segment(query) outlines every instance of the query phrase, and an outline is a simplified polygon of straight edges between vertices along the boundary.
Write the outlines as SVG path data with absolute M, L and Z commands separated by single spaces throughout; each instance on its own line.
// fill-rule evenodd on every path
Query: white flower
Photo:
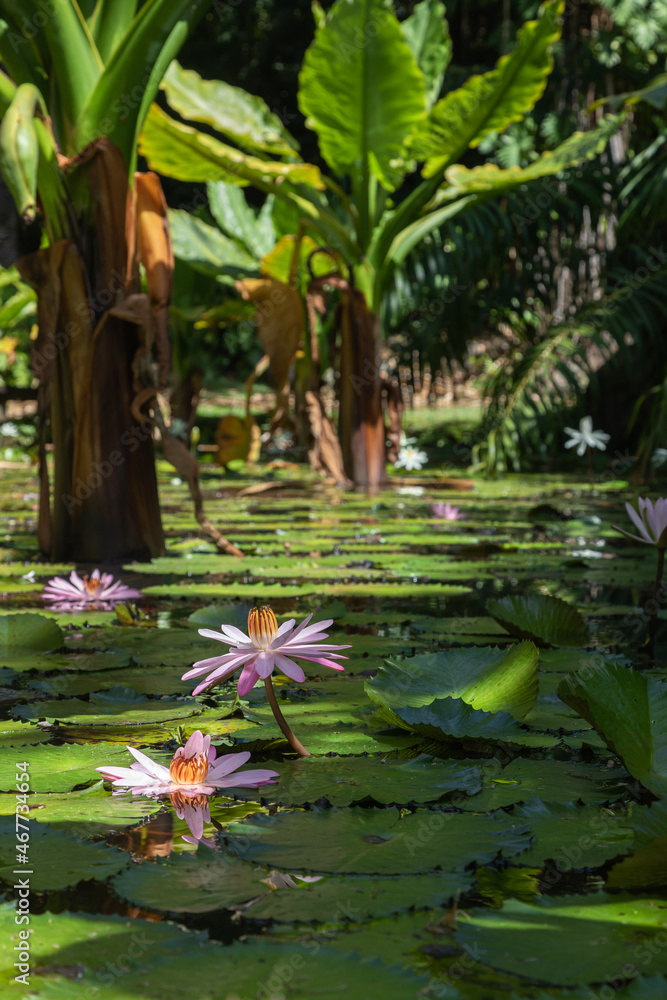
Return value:
M 606 450 L 606 445 L 610 438 L 610 435 L 601 431 L 594 431 L 593 426 L 592 417 L 586 416 L 581 419 L 579 429 L 565 428 L 565 432 L 570 435 L 571 439 L 565 444 L 565 448 L 571 448 L 577 445 L 577 455 L 583 456 L 588 448 L 597 448 L 603 451 Z
M 663 448 L 657 448 L 654 452 L 651 458 L 651 464 L 657 467 L 664 465 L 667 460 L 667 449 Z
M 0 432 L 4 437 L 11 438 L 15 438 L 19 436 L 19 429 L 16 423 L 8 421 L 2 424 L 0 428 Z
M 395 463 L 395 468 L 400 468 L 404 467 L 407 471 L 419 470 L 427 463 L 428 459 L 427 453 L 408 445 L 400 449 L 397 459 Z

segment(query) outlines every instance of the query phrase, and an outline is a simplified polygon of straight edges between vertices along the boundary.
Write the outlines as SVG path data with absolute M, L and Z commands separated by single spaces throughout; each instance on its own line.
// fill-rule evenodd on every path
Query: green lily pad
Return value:
M 220 1000 L 221 996 L 262 997 L 261 990 L 275 992 L 288 987 L 290 1000 L 339 1000 L 341 995 L 382 996 L 384 1000 L 404 1000 L 420 996 L 428 982 L 428 977 L 379 962 L 364 960 L 353 954 L 344 956 L 326 947 L 326 937 L 316 936 L 287 951 L 273 943 L 237 941 L 229 947 L 207 939 L 206 933 L 187 930 L 167 921 L 157 922 L 110 916 L 98 917 L 80 913 L 46 914 L 31 915 L 32 986 L 44 1000 L 138 1000 L 171 1000 L 175 995 L 188 1000 Z M 15 989 L 13 963 L 19 930 L 14 923 L 15 905 L 9 904 L 2 915 L 0 954 L 4 964 L 3 983 Z M 192 962 L 196 954 L 196 975 Z
M 27 801 L 31 825 L 46 824 L 81 837 L 103 835 L 140 824 L 162 808 L 162 803 L 151 799 L 127 796 L 115 796 L 103 790 L 103 782 L 101 778 L 96 785 L 80 791 L 65 793 L 37 793 L 28 795 Z M 1 794 L 0 799 L 0 815 L 13 815 L 16 805 L 15 795 Z
M 534 842 L 520 860 L 521 865 L 539 865 L 548 860 L 553 861 L 560 872 L 568 871 L 572 869 L 595 868 L 616 857 L 629 852 L 633 839 L 632 820 L 624 815 L 615 815 L 609 810 L 604 810 L 592 805 L 578 806 L 573 803 L 545 803 L 538 797 L 514 808 L 513 815 L 518 823 L 528 824 L 535 838 Z
M 83 880 L 96 879 L 103 880 L 121 870 L 130 861 L 127 854 L 104 844 L 87 843 L 60 830 L 55 830 L 44 824 L 34 825 L 30 823 L 27 845 L 28 849 L 25 855 L 17 851 L 16 831 L 22 832 L 23 827 L 16 827 L 14 817 L 0 818 L 0 834 L 2 846 L 0 850 L 0 878 L 13 884 L 22 876 L 13 874 L 15 870 L 26 871 L 32 891 L 64 889 Z M 27 864 L 20 863 L 19 859 L 25 856 L 28 860 Z
M 558 760 L 545 756 L 541 759 L 514 758 L 501 770 L 499 763 L 495 768 L 483 761 L 483 789 L 480 794 L 456 801 L 459 808 L 485 811 L 504 807 L 538 797 L 545 802 L 569 803 L 579 799 L 586 803 L 600 803 L 617 799 L 627 791 L 629 777 L 623 769 L 603 767 L 590 764 Z
M 587 668 L 565 679 L 558 688 L 559 697 L 595 727 L 613 752 L 619 756 L 629 772 L 656 795 L 667 794 L 667 683 L 616 663 L 607 663 L 602 665 Z
M 579 611 L 561 599 L 547 595 L 534 594 L 523 596 L 508 596 L 504 598 L 487 602 L 487 611 L 512 635 L 521 639 L 529 639 L 541 646 L 577 646 L 585 644 L 588 638 L 588 629 Z
M 537 668 L 539 652 L 531 642 L 523 642 L 509 650 L 494 648 L 461 648 L 420 655 L 401 660 L 389 660 L 380 669 L 377 676 L 366 683 L 366 692 L 373 703 L 382 709 L 408 706 L 414 709 L 429 705 L 436 699 L 460 699 L 475 710 L 506 713 L 519 719 L 526 715 L 535 702 L 538 692 Z
M 505 816 L 491 816 L 420 810 L 402 818 L 397 809 L 315 809 L 307 813 L 279 814 L 277 818 L 261 817 L 254 821 L 230 827 L 227 843 L 230 849 L 246 859 L 290 871 L 310 871 L 337 874 L 348 872 L 359 874 L 401 874 L 425 872 L 437 869 L 451 871 L 472 862 L 487 863 L 499 856 L 512 857 L 528 849 L 530 833 L 527 826 L 515 824 Z
M 67 744 L 59 746 L 41 744 L 33 747 L 27 748 L 22 752 L 22 760 L 29 764 L 27 775 L 32 793 L 47 792 L 66 792 L 82 784 L 89 784 L 100 779 L 100 775 L 94 770 L 98 766 L 109 764 L 115 766 L 128 766 L 134 761 L 129 753 L 118 748 L 101 745 L 73 745 Z M 8 774 L 13 767 L 16 757 L 16 750 L 4 749 L 0 751 L 0 771 Z
M 563 986 L 628 978 L 627 965 L 649 976 L 667 971 L 667 951 L 653 943 L 657 934 L 667 934 L 667 907 L 662 900 L 617 898 L 600 893 L 588 896 L 544 897 L 532 904 L 509 899 L 500 911 L 474 911 L 460 920 L 455 937 L 477 960 L 496 969 L 518 975 L 526 979 Z
M 253 606 L 249 604 L 213 604 L 189 614 L 188 623 L 199 628 L 203 627 L 216 629 L 220 629 L 221 624 L 233 625 L 243 631 L 247 628 L 248 614 Z
M 298 883 L 299 889 L 288 888 L 270 892 L 260 897 L 244 910 L 244 915 L 252 919 L 271 919 L 278 922 L 301 923 L 321 921 L 323 914 L 334 914 L 338 908 L 345 908 L 341 915 L 355 923 L 387 916 L 410 909 L 418 910 L 448 904 L 456 893 L 465 893 L 471 887 L 472 875 L 469 871 L 451 872 L 432 872 L 427 875 L 380 876 L 324 876 L 321 881 L 309 884 Z
M 342 807 L 369 797 L 379 804 L 418 802 L 434 802 L 454 796 L 457 804 L 467 795 L 473 795 L 482 788 L 480 770 L 472 761 L 458 762 L 445 762 L 425 754 L 408 762 L 395 757 L 370 758 L 348 757 L 313 757 L 284 762 L 280 768 L 280 777 L 270 790 L 270 801 L 284 805 L 301 805 L 325 798 L 333 805 Z M 249 791 L 239 790 L 240 794 L 250 795 Z
M 18 614 L 0 615 L 0 656 L 7 658 L 13 655 L 23 655 L 28 653 L 49 651 L 57 649 L 63 645 L 63 633 L 53 620 L 38 614 L 26 613 Z

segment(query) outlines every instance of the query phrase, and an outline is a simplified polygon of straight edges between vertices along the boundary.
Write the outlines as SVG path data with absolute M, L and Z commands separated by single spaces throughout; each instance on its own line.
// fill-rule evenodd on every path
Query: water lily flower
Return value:
M 662 550 L 667 549 L 667 498 L 658 498 L 654 505 L 649 498 L 638 497 L 638 511 L 628 501 L 625 505 L 628 515 L 640 534 L 634 534 L 613 524 L 612 527 L 624 535 L 634 540 L 653 545 Z
M 199 629 L 200 635 L 228 644 L 231 648 L 228 653 L 197 662 L 181 678 L 185 680 L 208 673 L 207 677 L 192 691 L 194 696 L 243 667 L 238 682 L 238 695 L 244 697 L 259 680 L 268 678 L 276 667 L 292 680 L 303 682 L 306 675 L 301 667 L 291 657 L 313 662 L 341 671 L 345 668 L 335 661 L 347 659 L 336 651 L 350 646 L 325 644 L 321 641 L 329 636 L 322 631 L 334 622 L 330 619 L 309 625 L 312 615 L 308 615 L 301 624 L 295 627 L 295 619 L 288 620 L 279 627 L 274 613 L 270 607 L 252 608 L 248 616 L 248 636 L 234 626 L 222 624 L 220 632 L 210 629 Z
M 258 787 L 272 782 L 278 775 L 276 771 L 259 769 L 236 773 L 250 758 L 250 752 L 226 754 L 217 759 L 216 749 L 210 745 L 211 737 L 197 730 L 190 737 L 184 746 L 178 748 L 168 767 L 157 762 L 131 746 L 126 747 L 136 760 L 130 767 L 102 766 L 95 769 L 112 782 L 115 796 L 129 790 L 135 795 L 142 794 L 153 798 L 175 794 L 187 797 L 210 794 L 218 787 Z
M 452 521 L 460 519 L 464 516 L 460 512 L 460 508 L 447 503 L 438 502 L 438 503 L 429 505 L 431 512 L 434 517 Z
M 418 449 L 411 445 L 407 445 L 400 448 L 397 460 L 394 464 L 395 468 L 404 468 L 408 471 L 419 470 L 427 463 L 428 459 L 427 453 Z
M 350 646 L 322 643 L 329 635 L 322 631 L 334 622 L 330 619 L 310 625 L 311 613 L 297 627 L 293 618 L 278 626 L 276 616 L 269 606 L 253 608 L 248 615 L 248 636 L 235 626 L 222 624 L 220 633 L 210 629 L 199 629 L 200 635 L 220 641 L 230 646 L 230 651 L 220 656 L 196 662 L 181 678 L 185 680 L 208 673 L 207 677 L 193 690 L 193 696 L 242 668 L 237 688 L 240 697 L 246 695 L 259 680 L 263 680 L 272 711 L 281 730 L 294 749 L 302 756 L 310 756 L 295 736 L 280 711 L 270 677 L 276 667 L 292 680 L 301 682 L 306 678 L 302 667 L 294 661 L 293 656 L 341 671 L 345 668 L 335 661 L 348 659 L 336 651 Z
M 58 602 L 51 605 L 56 610 L 78 610 L 91 609 L 110 610 L 119 602 L 134 600 L 143 596 L 140 592 L 123 584 L 120 580 L 113 583 L 113 575 L 108 573 L 101 574 L 99 569 L 95 569 L 90 576 L 79 577 L 76 571 L 72 571 L 68 580 L 58 577 L 51 578 L 42 594 L 43 600 L 51 602 Z
M 579 430 L 565 427 L 565 432 L 570 435 L 570 439 L 565 445 L 565 449 L 577 446 L 577 455 L 581 457 L 585 454 L 588 448 L 597 448 L 604 451 L 611 436 L 603 431 L 594 431 L 592 417 L 587 416 L 580 419 Z

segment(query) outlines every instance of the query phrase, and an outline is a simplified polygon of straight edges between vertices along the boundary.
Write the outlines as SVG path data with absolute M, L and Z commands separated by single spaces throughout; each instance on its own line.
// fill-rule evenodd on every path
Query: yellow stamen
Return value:
M 102 582 L 100 578 L 94 579 L 90 579 L 86 574 L 83 577 L 84 586 L 88 594 L 93 598 L 102 585 Z
M 276 616 L 270 607 L 265 606 L 261 608 L 253 608 L 248 615 L 248 633 L 255 647 L 261 649 L 267 649 L 271 643 L 276 637 L 278 632 L 278 628 Z
M 208 756 L 204 753 L 186 759 L 183 755 L 183 748 L 179 748 L 171 762 L 169 770 L 170 776 L 173 781 L 181 785 L 193 785 L 204 781 L 208 773 L 209 767 Z

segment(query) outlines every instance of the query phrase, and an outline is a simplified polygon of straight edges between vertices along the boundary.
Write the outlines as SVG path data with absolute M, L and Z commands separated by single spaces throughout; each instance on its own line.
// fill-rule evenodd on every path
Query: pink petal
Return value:
M 328 658 L 299 654 L 299 658 L 326 666 L 339 671 L 344 671 L 345 667 Z M 343 659 L 349 659 L 346 657 L 340 657 Z
M 195 730 L 182 748 L 178 748 L 183 752 L 178 755 L 187 758 L 201 755 L 204 751 L 204 738 L 203 733 L 199 730 Z M 207 737 L 208 743 L 206 746 L 206 752 L 208 749 L 208 744 L 210 744 L 210 736 Z
M 271 649 L 278 647 L 283 643 L 283 636 L 292 629 L 295 623 L 295 619 L 290 619 L 282 624 L 278 629 L 277 635 L 271 643 L 269 647 Z
M 254 656 L 244 667 L 239 678 L 237 691 L 240 697 L 245 696 L 255 685 L 259 679 L 259 676 L 255 670 L 254 665 Z
M 302 682 L 306 679 L 303 669 L 286 656 L 279 653 L 274 654 L 275 662 L 278 667 L 285 675 L 298 682 Z
M 186 680 L 206 672 L 212 669 L 225 668 L 235 669 L 243 663 L 249 658 L 255 655 L 255 650 L 240 653 L 236 652 L 223 654 L 223 655 L 196 662 L 191 669 L 182 675 L 181 679 Z
M 268 770 L 258 769 L 256 770 L 250 770 L 229 775 L 219 784 L 223 787 L 254 787 L 274 782 L 272 780 L 280 776 L 277 772 Z
M 185 821 L 188 826 L 193 837 L 198 840 L 203 836 L 204 824 L 204 817 L 202 809 L 198 807 L 194 807 L 189 803 L 185 803 L 184 812 Z
M 195 696 L 223 679 L 228 677 L 238 669 L 239 664 L 233 664 L 230 666 L 222 667 L 208 675 L 202 682 L 193 689 L 192 696 Z
M 259 652 L 255 658 L 254 663 L 254 668 L 259 677 L 262 679 L 269 677 L 272 673 L 274 668 L 274 658 L 275 654 L 267 652 Z
M 246 751 L 245 752 L 226 754 L 219 758 L 214 766 L 210 769 L 206 780 L 214 781 L 221 778 L 242 766 L 249 760 L 251 756 L 250 752 Z

